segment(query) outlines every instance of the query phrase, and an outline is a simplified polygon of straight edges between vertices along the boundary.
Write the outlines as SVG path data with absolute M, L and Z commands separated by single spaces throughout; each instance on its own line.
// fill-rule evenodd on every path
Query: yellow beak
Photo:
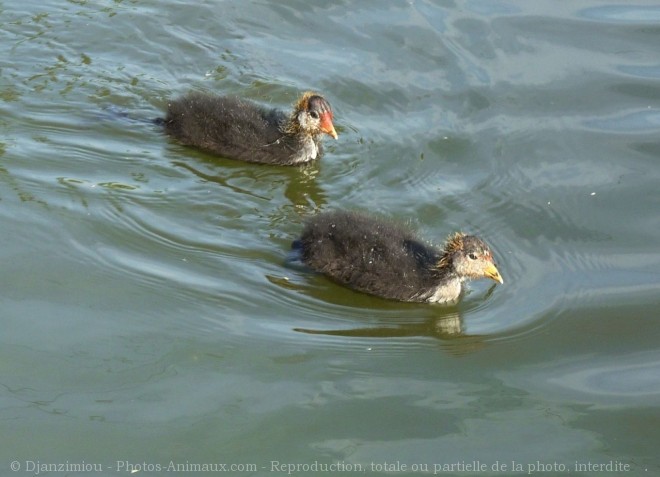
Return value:
M 503 284 L 503 280 L 495 264 L 490 263 L 484 271 L 484 276 L 502 284 Z

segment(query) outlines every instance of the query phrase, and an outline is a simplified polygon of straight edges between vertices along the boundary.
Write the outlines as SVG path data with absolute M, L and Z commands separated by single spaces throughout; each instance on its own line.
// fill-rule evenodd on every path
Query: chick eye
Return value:
M 319 117 L 319 113 L 313 110 L 309 112 L 309 115 L 314 119 L 318 119 Z
M 476 254 L 475 253 L 472 253 L 468 254 L 469 259 L 474 260 L 478 259 L 477 258 Z

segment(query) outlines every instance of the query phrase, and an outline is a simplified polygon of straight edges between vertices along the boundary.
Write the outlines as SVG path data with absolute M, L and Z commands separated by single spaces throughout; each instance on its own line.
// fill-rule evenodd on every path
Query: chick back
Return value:
M 429 293 L 436 288 L 440 279 L 436 265 L 440 257 L 439 252 L 417 240 L 411 232 L 395 224 L 370 217 L 354 212 L 337 211 L 318 215 L 307 223 L 300 238 L 293 245 L 299 249 L 302 262 L 336 281 L 359 291 L 387 298 L 408 301 L 426 301 Z
M 292 146 L 289 141 L 283 140 L 282 126 L 287 119 L 286 115 L 278 110 L 267 110 L 247 101 L 232 97 L 215 96 L 194 92 L 170 102 L 164 123 L 166 132 L 184 144 L 197 147 L 224 157 L 251 162 L 276 163 L 285 163 L 290 155 Z

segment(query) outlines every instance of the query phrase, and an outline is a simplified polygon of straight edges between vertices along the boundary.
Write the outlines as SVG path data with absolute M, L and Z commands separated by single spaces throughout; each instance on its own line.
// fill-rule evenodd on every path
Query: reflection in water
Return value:
M 190 163 L 179 161 L 172 162 L 175 166 L 183 168 L 205 181 L 216 183 L 235 192 L 248 195 L 263 200 L 270 200 L 270 196 L 257 194 L 258 187 L 247 189 L 235 185 L 232 181 L 248 178 L 255 182 L 265 184 L 267 188 L 284 183 L 284 195 L 294 207 L 311 212 L 322 207 L 326 202 L 326 195 L 316 182 L 319 171 L 318 164 L 314 163 L 297 167 L 289 167 L 284 170 L 280 167 L 274 166 L 247 166 L 237 161 L 218 159 L 207 159 L 200 162 L 216 169 L 221 169 L 220 173 L 205 172 Z
M 433 318 L 422 323 L 415 323 L 399 325 L 395 327 L 389 326 L 362 328 L 356 328 L 340 330 L 316 330 L 300 328 L 296 328 L 293 330 L 304 333 L 336 336 L 381 338 L 402 337 L 425 336 L 448 339 L 463 335 L 464 330 L 463 327 L 462 319 L 459 313 L 451 313 L 444 316 Z
M 242 177 L 242 174 L 233 174 L 225 177 L 207 174 L 184 162 L 176 161 L 172 163 L 176 166 L 186 169 L 205 181 L 209 182 L 213 182 L 230 189 L 237 193 L 249 195 L 256 198 L 267 200 L 268 198 L 260 195 L 252 191 L 233 185 L 229 181 L 238 177 Z
M 614 116 L 606 117 L 600 116 L 596 118 L 592 118 L 584 119 L 582 122 L 586 127 L 605 132 L 619 132 L 617 133 L 627 132 L 640 133 L 645 132 L 652 133 L 657 130 L 660 120 L 660 115 L 657 110 L 640 109 L 635 111 L 619 112 Z
M 27 189 L 24 185 L 11 174 L 8 169 L 3 166 L 0 166 L 0 184 L 5 183 L 14 191 L 21 202 L 34 202 L 46 207 L 48 207 L 48 203 L 46 201 Z M 5 147 L 4 143 L 0 143 L 0 157 L 5 153 Z
M 411 323 L 363 328 L 357 328 L 334 330 L 318 330 L 302 328 L 294 328 L 294 331 L 308 334 L 334 336 L 368 338 L 427 337 L 444 340 L 443 347 L 454 354 L 463 354 L 474 351 L 483 347 L 486 335 L 471 335 L 465 334 L 463 319 L 459 311 L 438 316 L 433 317 L 421 323 Z
M 549 397 L 570 394 L 573 398 L 587 401 L 593 406 L 605 406 L 624 407 L 632 404 L 654 406 L 660 397 L 660 383 L 657 378 L 660 367 L 660 361 L 654 351 L 642 350 L 622 356 L 600 357 L 596 360 L 591 355 L 531 365 L 523 370 L 509 371 L 502 374 L 511 385 L 517 386 L 521 380 L 531 381 L 529 376 L 533 376 L 533 382 Z
M 317 177 L 319 172 L 318 163 L 313 163 L 302 166 L 298 168 L 295 180 L 288 181 L 284 194 L 291 202 L 295 207 L 307 207 L 311 210 L 322 208 L 326 202 L 326 197 L 324 191 L 317 185 Z
M 294 328 L 294 331 L 307 334 L 361 338 L 384 338 L 427 337 L 442 340 L 444 348 L 456 354 L 461 354 L 482 348 L 488 335 L 467 334 L 464 324 L 463 315 L 464 308 L 449 305 L 402 303 L 387 300 L 367 294 L 356 292 L 350 294 L 350 300 L 347 304 L 350 308 L 365 309 L 391 310 L 393 303 L 414 311 L 422 310 L 426 318 L 421 322 L 412 317 L 415 313 L 405 317 L 395 316 L 396 324 L 389 323 L 378 326 L 360 327 L 345 329 L 324 329 Z M 336 292 L 339 287 L 310 287 L 302 283 L 294 283 L 290 278 L 267 275 L 266 278 L 272 283 L 285 289 L 297 291 L 324 303 L 337 302 Z M 287 268 L 301 272 L 304 281 L 312 275 L 326 281 L 324 276 L 312 270 L 300 261 L 298 252 L 290 251 L 287 255 L 284 263 Z M 483 296 L 471 301 L 470 310 L 481 307 L 490 300 L 498 285 L 492 284 Z
M 600 20 L 617 23 L 647 24 L 657 22 L 660 18 L 660 9 L 656 6 L 624 5 L 607 5 L 603 6 L 588 7 L 576 12 L 578 16 L 590 19 Z
M 194 152 L 195 157 L 186 162 L 181 160 L 173 161 L 174 166 L 185 169 L 204 181 L 218 184 L 240 194 L 245 194 L 261 200 L 271 200 L 270 196 L 258 193 L 259 187 L 245 188 L 235 185 L 234 181 L 248 178 L 259 184 L 264 184 L 263 189 L 285 185 L 284 196 L 289 199 L 294 207 L 312 211 L 322 207 L 326 201 L 325 194 L 319 187 L 316 180 L 319 172 L 318 161 L 298 166 L 285 167 L 249 164 L 239 161 L 215 157 L 211 158 L 200 152 Z M 104 107 L 100 112 L 94 113 L 97 120 L 120 121 L 130 124 L 134 123 L 146 126 L 155 124 L 155 120 L 136 117 L 124 110 L 111 105 Z M 207 166 L 209 170 L 203 171 L 201 166 Z M 215 171 L 222 168 L 221 174 Z

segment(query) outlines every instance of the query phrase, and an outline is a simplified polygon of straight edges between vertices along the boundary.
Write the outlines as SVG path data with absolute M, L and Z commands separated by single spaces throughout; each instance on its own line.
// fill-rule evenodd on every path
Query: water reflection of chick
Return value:
M 217 96 L 194 92 L 170 102 L 165 120 L 160 120 L 167 133 L 185 145 L 190 145 L 223 157 L 249 162 L 282 165 L 300 165 L 314 160 L 322 156 L 321 135 L 325 133 L 336 139 L 337 135 L 333 123 L 333 113 L 330 104 L 319 94 L 306 92 L 297 101 L 292 112 L 288 115 L 278 110 L 263 108 L 251 102 L 237 98 Z
M 421 323 L 413 323 L 399 324 L 395 326 L 389 325 L 364 328 L 355 328 L 339 330 L 318 330 L 302 328 L 295 328 L 294 331 L 312 334 L 353 337 L 389 338 L 394 337 L 430 336 L 445 339 L 452 338 L 464 335 L 463 323 L 459 313 L 450 313 L 443 316 L 433 318 Z
M 283 187 L 283 194 L 297 210 L 309 214 L 326 204 L 327 198 L 326 194 L 318 184 L 317 179 L 319 169 L 316 163 L 296 168 L 256 168 L 234 161 L 219 161 L 215 159 L 202 157 L 195 163 L 177 160 L 172 163 L 176 166 L 185 169 L 204 181 L 217 184 L 238 193 L 267 200 L 273 199 L 266 188 L 277 190 Z M 238 183 L 246 184 L 246 180 L 254 183 L 254 187 L 239 186 Z
M 465 334 L 462 317 L 459 312 L 452 312 L 441 316 L 431 318 L 421 323 L 413 323 L 399 324 L 395 326 L 375 326 L 364 328 L 359 328 L 332 330 L 320 330 L 301 328 L 295 328 L 294 331 L 308 334 L 360 338 L 378 338 L 427 337 L 443 340 L 442 347 L 455 354 L 463 354 L 481 348 L 484 344 L 485 336 Z
M 443 250 L 437 250 L 422 243 L 407 230 L 392 224 L 353 212 L 338 211 L 316 215 L 307 224 L 300 238 L 293 243 L 292 248 L 298 255 L 302 263 L 340 283 L 361 292 L 399 301 L 441 303 L 456 303 L 461 295 L 464 282 L 471 279 L 488 278 L 503 283 L 488 246 L 480 238 L 459 233 L 452 235 L 447 241 Z

